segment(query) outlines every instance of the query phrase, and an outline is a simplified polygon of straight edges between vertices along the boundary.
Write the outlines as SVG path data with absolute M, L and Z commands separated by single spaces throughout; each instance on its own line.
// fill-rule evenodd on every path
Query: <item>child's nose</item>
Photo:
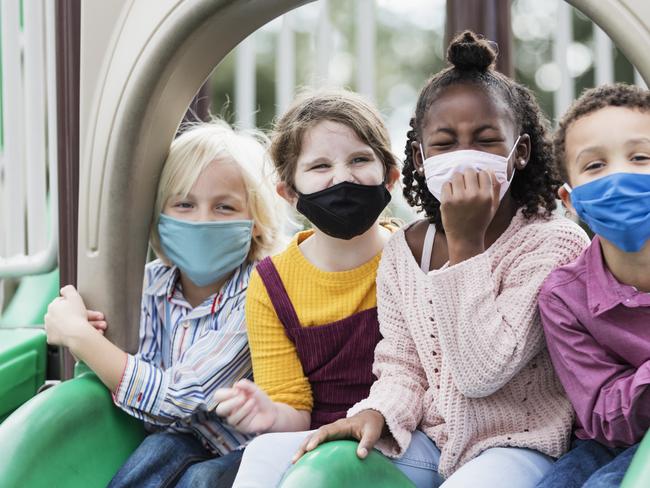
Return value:
M 352 182 L 356 180 L 350 168 L 346 165 L 339 165 L 335 170 L 332 184 L 335 185 L 342 182 L 347 182 L 345 181 Z

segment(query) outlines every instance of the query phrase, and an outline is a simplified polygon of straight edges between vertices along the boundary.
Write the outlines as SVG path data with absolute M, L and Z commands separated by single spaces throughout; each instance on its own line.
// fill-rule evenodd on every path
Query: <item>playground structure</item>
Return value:
M 142 277 L 147 251 L 148 226 L 151 219 L 156 184 L 168 148 L 191 101 L 213 69 L 243 39 L 270 20 L 309 1 L 162 0 L 124 1 L 86 2 L 81 12 L 81 75 L 79 91 L 79 188 L 76 275 L 63 277 L 76 282 L 89 307 L 107 311 L 110 327 L 107 337 L 127 351 L 136 352 Z M 145 435 L 137 422 L 112 406 L 109 394 L 92 373 L 79 366 L 76 377 L 34 397 L 0 425 L 0 440 L 4 453 L 0 458 L 0 486 L 39 486 L 45 482 L 59 486 L 103 486 Z M 646 80 L 650 80 L 650 56 L 638 46 L 650 46 L 650 4 L 645 0 L 573 0 L 568 2 L 598 24 L 625 54 Z M 647 438 L 625 480 L 625 488 L 650 485 L 650 442 Z M 41 346 L 34 360 L 38 370 L 44 370 L 44 342 L 41 335 Z M 16 311 L 11 325 L 26 325 L 29 320 Z M 9 340 L 0 339 L 0 363 Z M 17 333 L 12 329 L 0 330 L 0 338 Z M 314 458 L 314 470 L 324 467 Z M 44 371 L 35 380 L 44 379 Z

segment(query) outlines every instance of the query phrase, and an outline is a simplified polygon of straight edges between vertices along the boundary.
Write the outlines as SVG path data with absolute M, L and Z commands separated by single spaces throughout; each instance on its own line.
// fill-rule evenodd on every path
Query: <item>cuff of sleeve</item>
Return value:
M 348 418 L 364 410 L 374 410 L 380 413 L 385 419 L 388 435 L 381 438 L 375 446 L 378 450 L 388 457 L 393 458 L 398 458 L 402 456 L 410 444 L 412 435 L 412 432 L 401 426 L 398 420 L 389 414 L 392 409 L 386 405 L 380 405 L 379 402 L 373 401 L 370 397 L 359 402 L 349 409 L 347 413 Z
M 166 376 L 162 371 L 148 363 L 129 354 L 122 379 L 114 395 L 114 402 L 119 405 L 133 408 L 152 415 L 158 415 L 164 400 L 168 386 L 168 380 Z

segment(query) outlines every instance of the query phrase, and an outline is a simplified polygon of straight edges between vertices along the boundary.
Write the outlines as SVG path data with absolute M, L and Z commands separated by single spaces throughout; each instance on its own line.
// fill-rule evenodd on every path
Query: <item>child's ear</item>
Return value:
M 297 194 L 290 185 L 284 182 L 279 182 L 276 186 L 276 190 L 279 195 L 291 205 L 294 207 L 297 199 Z
M 515 160 L 514 162 L 516 169 L 520 171 L 523 170 L 528 163 L 531 155 L 531 137 L 527 134 L 522 134 L 515 150 Z
M 563 186 L 561 186 L 558 191 L 558 195 L 561 200 L 563 204 L 572 214 L 577 215 L 577 214 L 571 202 L 570 194 L 568 190 Z
M 394 185 L 398 180 L 400 176 L 400 172 L 397 166 L 392 166 L 389 170 L 386 179 L 386 186 L 389 191 L 392 191 Z
M 412 158 L 415 170 L 421 175 L 425 174 L 424 173 L 422 154 L 420 150 L 420 143 L 416 140 L 411 142 Z

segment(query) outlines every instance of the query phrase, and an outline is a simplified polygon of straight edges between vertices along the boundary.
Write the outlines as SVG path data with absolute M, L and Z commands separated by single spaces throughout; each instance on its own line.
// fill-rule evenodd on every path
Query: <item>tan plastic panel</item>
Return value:
M 648 49 L 650 45 L 650 0 L 566 0 L 572 5 L 589 17 L 605 31 L 626 56 L 637 68 L 646 82 L 650 87 L 650 53 Z
M 88 115 L 81 127 L 81 160 L 79 218 L 78 284 L 88 306 L 106 312 L 109 325 L 108 338 L 133 353 L 137 348 L 139 314 L 143 268 L 146 256 L 148 231 L 158 178 L 168 147 L 193 96 L 216 65 L 245 37 L 270 20 L 308 1 L 269 0 L 138 0 L 123 2 L 119 13 L 112 11 L 104 21 L 115 23 L 110 36 L 103 32 L 94 50 L 92 23 L 82 26 L 82 88 L 85 98 L 82 102 L 82 114 Z M 94 2 L 83 3 L 84 18 L 93 14 L 90 9 Z
M 147 247 L 148 231 L 158 178 L 169 145 L 192 97 L 212 70 L 232 48 L 261 25 L 291 9 L 307 3 L 312 0 L 122 0 L 84 0 L 82 17 L 81 146 L 78 277 L 79 287 L 89 307 L 106 312 L 110 326 L 108 336 L 118 345 L 133 353 L 137 348 L 141 286 Z M 650 3 L 646 0 L 570 0 L 571 4 L 592 18 L 605 30 L 648 80 L 650 80 L 650 60 L 646 47 L 650 45 Z

